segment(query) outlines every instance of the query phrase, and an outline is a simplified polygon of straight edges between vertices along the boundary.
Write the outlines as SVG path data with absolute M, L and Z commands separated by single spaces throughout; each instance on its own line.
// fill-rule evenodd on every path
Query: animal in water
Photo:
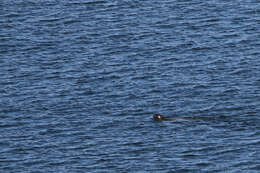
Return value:
M 205 117 L 190 117 L 176 118 L 165 118 L 163 115 L 159 114 L 155 114 L 153 117 L 154 120 L 159 121 L 173 121 L 188 120 L 209 120 L 213 118 Z

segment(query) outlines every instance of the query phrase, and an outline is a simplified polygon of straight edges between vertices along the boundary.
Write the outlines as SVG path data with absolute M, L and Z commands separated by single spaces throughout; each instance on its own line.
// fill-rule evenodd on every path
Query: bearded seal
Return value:
M 205 117 L 190 117 L 176 118 L 165 118 L 163 115 L 159 114 L 155 114 L 153 117 L 154 120 L 159 121 L 174 121 L 189 120 L 210 120 L 213 118 Z

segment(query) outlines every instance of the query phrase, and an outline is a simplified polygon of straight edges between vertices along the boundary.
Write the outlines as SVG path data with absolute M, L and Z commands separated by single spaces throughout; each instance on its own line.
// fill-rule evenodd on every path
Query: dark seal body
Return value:
M 210 120 L 213 118 L 205 117 L 191 117 L 175 118 L 166 118 L 160 114 L 155 114 L 153 117 L 154 120 L 157 121 L 178 121 L 185 120 L 183 121 L 188 120 Z

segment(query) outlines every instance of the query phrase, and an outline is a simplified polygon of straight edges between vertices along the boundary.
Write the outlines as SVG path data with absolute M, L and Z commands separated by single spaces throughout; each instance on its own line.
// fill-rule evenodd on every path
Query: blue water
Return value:
M 109 1 L 91 0 L 2 0 L 0 4 L 0 171 L 5 173 L 18 172 L 75 172 L 79 173 L 90 172 L 215 172 L 259 172 L 260 168 L 260 15 L 260 0 L 211 0 L 207 1 L 191 0 L 164 0 L 160 1 L 150 0 L 113 0 Z M 156 113 L 160 113 L 167 117 L 210 117 L 208 121 L 198 120 L 167 122 L 154 122 L 152 116 Z

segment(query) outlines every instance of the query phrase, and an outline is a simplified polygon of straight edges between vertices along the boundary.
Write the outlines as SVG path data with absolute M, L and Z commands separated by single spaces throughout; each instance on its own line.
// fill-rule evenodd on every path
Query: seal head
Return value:
M 154 120 L 161 121 L 164 119 L 162 115 L 160 114 L 156 114 L 153 116 Z

